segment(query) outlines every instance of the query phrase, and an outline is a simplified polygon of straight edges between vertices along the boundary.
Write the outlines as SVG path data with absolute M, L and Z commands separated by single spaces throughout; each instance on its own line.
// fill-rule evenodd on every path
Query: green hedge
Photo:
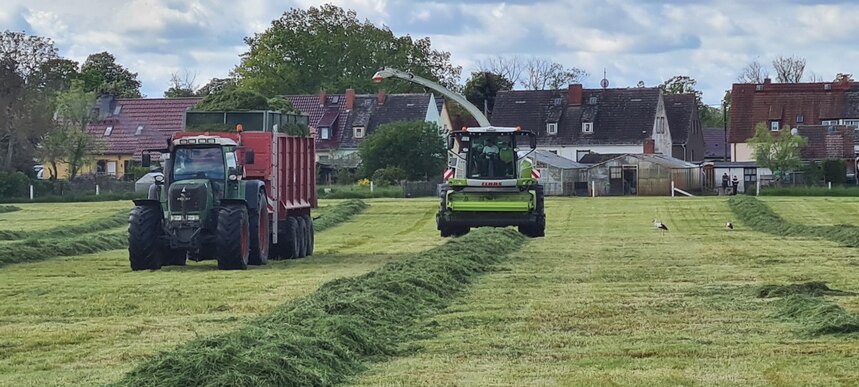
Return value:
M 525 237 L 511 230 L 479 229 L 465 236 L 454 239 L 441 246 L 386 265 L 376 271 L 357 277 L 340 279 L 327 283 L 308 296 L 288 303 L 237 331 L 208 338 L 195 340 L 163 353 L 139 365 L 117 384 L 124 386 L 256 386 L 267 385 L 278 386 L 299 385 L 318 386 L 342 383 L 365 367 L 368 362 L 382 360 L 397 353 L 399 345 L 415 337 L 416 332 L 409 328 L 417 320 L 433 314 L 445 307 L 480 274 L 487 271 L 524 243 Z
M 380 198 L 404 198 L 403 188 L 399 186 L 375 186 L 371 193 L 369 187 L 353 185 L 349 186 L 336 186 L 321 186 L 317 188 L 317 196 L 321 199 L 357 199 Z M 324 192 L 327 188 L 330 192 Z
M 859 197 L 859 187 L 854 187 L 836 186 L 831 189 L 827 187 L 769 187 L 761 189 L 761 196 L 819 196 L 842 197 Z

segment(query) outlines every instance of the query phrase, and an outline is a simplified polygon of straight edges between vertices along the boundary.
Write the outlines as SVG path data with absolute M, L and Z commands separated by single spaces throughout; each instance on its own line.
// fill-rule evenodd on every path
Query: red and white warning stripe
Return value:
M 446 169 L 443 175 L 443 179 L 446 180 L 448 180 L 454 177 L 455 172 L 455 168 L 449 168 L 447 169 Z
M 535 168 L 534 167 L 531 171 L 531 177 L 534 179 L 540 179 L 541 175 L 541 171 L 539 169 Z

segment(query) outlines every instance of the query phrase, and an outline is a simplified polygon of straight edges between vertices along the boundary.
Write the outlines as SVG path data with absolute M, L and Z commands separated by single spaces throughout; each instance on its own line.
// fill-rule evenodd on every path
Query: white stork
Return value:
M 655 228 L 659 230 L 663 233 L 669 230 L 667 226 L 663 223 L 657 220 L 658 219 L 653 219 L 653 224 Z
M 733 227 L 732 222 L 728 221 L 726 224 L 726 229 L 731 230 L 735 229 L 734 228 L 734 225 Z

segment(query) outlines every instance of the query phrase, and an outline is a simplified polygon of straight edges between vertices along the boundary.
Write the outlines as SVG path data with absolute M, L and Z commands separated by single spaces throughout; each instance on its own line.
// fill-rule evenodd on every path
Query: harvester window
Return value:
M 467 174 L 469 178 L 488 179 L 510 179 L 515 178 L 515 153 L 513 139 L 511 135 L 491 135 L 473 136 L 468 154 L 469 162 Z

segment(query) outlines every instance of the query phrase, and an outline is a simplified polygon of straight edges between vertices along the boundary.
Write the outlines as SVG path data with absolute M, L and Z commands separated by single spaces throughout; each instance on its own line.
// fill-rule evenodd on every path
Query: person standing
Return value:
M 734 175 L 732 179 L 733 192 L 732 194 L 737 196 L 738 190 L 739 181 L 736 175 Z
M 730 179 L 728 174 L 725 172 L 722 177 L 722 194 L 727 195 L 728 193 L 728 188 Z

